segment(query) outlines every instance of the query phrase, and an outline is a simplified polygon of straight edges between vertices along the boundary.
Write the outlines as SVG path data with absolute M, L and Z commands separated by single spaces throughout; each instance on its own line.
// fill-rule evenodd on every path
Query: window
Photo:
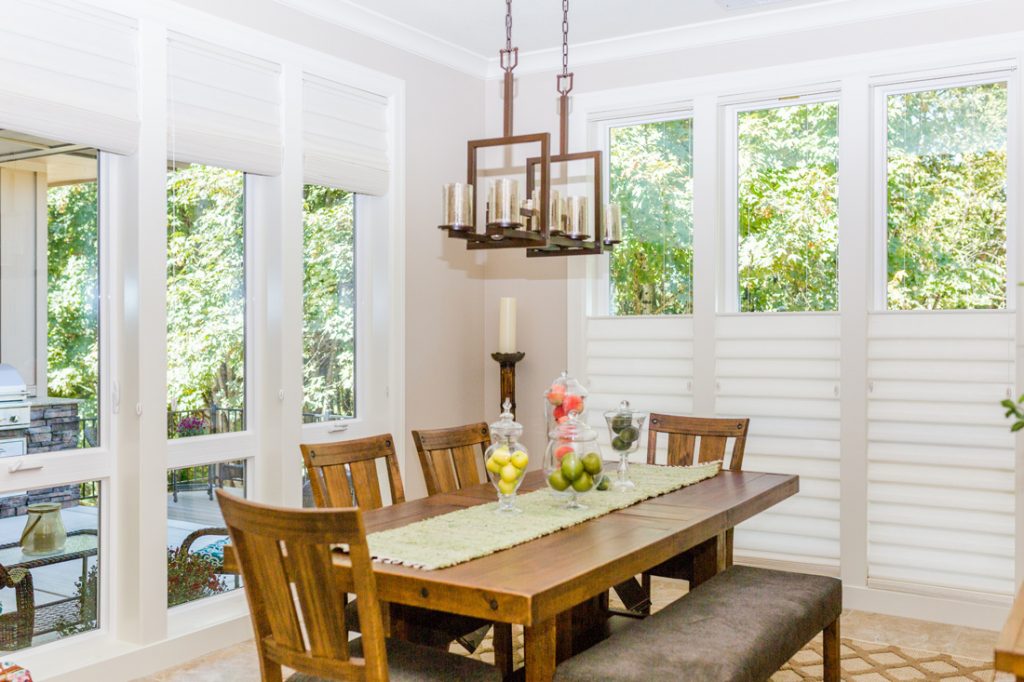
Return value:
M 240 460 L 167 470 L 167 510 L 168 518 L 167 541 L 168 606 L 175 606 L 237 589 L 241 584 L 237 575 L 222 572 L 224 548 L 228 541 L 215 491 L 220 490 L 246 498 L 246 461 Z
M 685 118 L 610 128 L 609 144 L 609 200 L 618 203 L 622 210 L 623 240 L 611 253 L 609 261 L 610 312 L 614 315 L 692 314 L 693 244 L 693 188 L 692 119 Z
M 180 438 L 245 430 L 246 362 L 246 262 L 244 172 L 197 164 L 177 164 L 168 173 L 167 329 L 168 333 L 168 438 Z
M 742 312 L 793 311 L 833 311 L 838 309 L 838 104 L 834 100 L 738 111 L 735 119 L 736 159 L 735 180 L 738 309 Z
M 328 421 L 355 415 L 355 331 L 356 317 L 355 294 L 355 232 L 354 195 L 346 191 L 319 185 L 306 184 L 304 188 L 304 281 L 303 297 L 304 325 L 303 331 L 304 389 L 303 422 Z
M 887 93 L 885 100 L 886 145 L 887 308 L 895 310 L 1006 308 L 1007 288 L 1006 228 L 1007 212 L 1007 83 L 1003 81 L 962 86 Z

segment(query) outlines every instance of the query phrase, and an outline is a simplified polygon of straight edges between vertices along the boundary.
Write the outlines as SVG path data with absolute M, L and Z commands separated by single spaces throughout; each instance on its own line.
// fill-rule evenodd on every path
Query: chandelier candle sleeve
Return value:
M 565 226 L 565 202 L 558 190 L 550 189 L 550 210 L 549 229 L 551 234 L 563 234 Z
M 518 181 L 513 179 L 499 179 L 492 182 L 490 195 L 493 199 L 489 207 L 490 217 L 488 223 L 503 226 L 509 226 L 521 224 L 519 212 L 520 205 L 519 198 L 519 188 Z
M 621 221 L 621 209 L 619 205 L 615 203 L 610 203 L 605 205 L 605 224 L 604 241 L 609 244 L 616 244 L 621 242 L 621 234 L 622 230 Z
M 465 229 L 473 226 L 474 222 L 473 213 L 473 186 L 465 183 L 446 183 L 443 189 L 443 210 L 442 225 L 446 227 Z
M 585 239 L 590 236 L 588 206 L 588 198 L 585 196 L 569 196 L 566 200 L 566 235 L 574 239 Z
M 498 353 L 512 353 L 516 352 L 516 298 L 504 297 L 500 299 L 499 320 L 499 326 Z

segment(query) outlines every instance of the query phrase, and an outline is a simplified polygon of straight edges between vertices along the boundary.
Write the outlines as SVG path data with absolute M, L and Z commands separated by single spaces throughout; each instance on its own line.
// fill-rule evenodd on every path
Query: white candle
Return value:
M 516 299 L 509 297 L 503 297 L 500 299 L 499 322 L 498 347 L 498 353 L 516 353 Z

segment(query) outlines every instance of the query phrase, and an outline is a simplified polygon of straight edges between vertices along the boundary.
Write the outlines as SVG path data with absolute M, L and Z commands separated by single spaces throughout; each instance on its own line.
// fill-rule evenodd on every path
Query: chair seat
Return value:
M 409 638 L 421 644 L 430 646 L 443 647 L 454 640 L 465 637 L 485 628 L 489 628 L 493 623 L 481 619 L 417 607 L 407 606 L 403 608 L 403 616 L 409 628 Z M 347 604 L 345 609 L 346 623 L 350 632 L 361 632 L 357 607 L 357 602 L 354 598 Z M 478 640 L 473 643 L 478 646 Z
M 764 682 L 841 614 L 841 582 L 833 578 L 740 566 L 734 566 L 717 575 L 656 614 L 625 629 L 559 666 L 554 677 L 561 682 L 581 682 L 594 680 L 641 681 L 668 679 L 701 682 Z
M 500 673 L 494 667 L 467 657 L 440 651 L 395 639 L 389 638 L 385 640 L 387 653 L 389 678 L 392 682 L 418 682 L 432 680 L 459 680 L 463 682 L 495 682 L 501 679 Z M 285 682 L 333 682 L 326 679 L 295 672 Z M 350 642 L 350 656 L 362 657 L 361 642 L 358 638 Z

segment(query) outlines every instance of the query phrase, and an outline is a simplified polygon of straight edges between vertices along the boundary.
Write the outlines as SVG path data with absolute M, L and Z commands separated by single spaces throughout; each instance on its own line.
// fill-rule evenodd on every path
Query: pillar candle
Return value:
M 498 353 L 516 353 L 516 299 L 509 297 L 501 297 L 500 302 L 499 318 Z

